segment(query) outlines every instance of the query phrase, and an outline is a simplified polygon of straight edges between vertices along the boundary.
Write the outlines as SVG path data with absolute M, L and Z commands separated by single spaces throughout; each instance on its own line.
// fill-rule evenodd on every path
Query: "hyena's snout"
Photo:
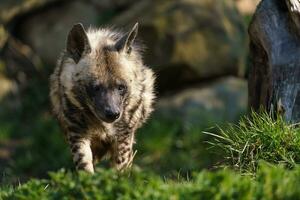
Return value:
M 104 114 L 107 122 L 112 122 L 116 120 L 120 117 L 120 110 L 115 108 L 107 107 L 104 110 Z
M 98 114 L 102 120 L 108 123 L 111 123 L 119 119 L 122 112 L 122 100 L 119 96 L 114 94 L 113 92 L 108 92 L 110 93 L 103 94 L 98 97 L 96 103 L 96 109 Z

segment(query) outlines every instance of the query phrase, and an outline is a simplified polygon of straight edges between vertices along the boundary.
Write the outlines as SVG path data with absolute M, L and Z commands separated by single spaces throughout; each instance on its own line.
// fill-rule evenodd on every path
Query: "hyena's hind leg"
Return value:
M 86 171 L 90 173 L 94 173 L 93 158 L 93 157 L 91 149 L 91 144 L 89 139 L 83 138 L 78 135 L 79 134 L 70 133 L 68 139 L 68 140 L 71 150 L 73 158 L 73 161 L 75 165 L 77 170 L 82 170 Z
M 112 159 L 113 165 L 117 170 L 122 171 L 128 168 L 130 168 L 133 160 L 134 155 L 133 152 L 134 134 L 132 133 L 130 134 L 126 134 L 118 136 L 118 137 L 116 140 L 115 147 L 113 151 L 113 157 L 112 155 L 113 161 Z

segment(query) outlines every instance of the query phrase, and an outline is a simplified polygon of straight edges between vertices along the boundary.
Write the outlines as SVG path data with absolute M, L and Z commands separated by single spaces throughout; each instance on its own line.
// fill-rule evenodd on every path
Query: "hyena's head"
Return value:
M 128 34 L 121 34 L 106 30 L 90 30 L 86 32 L 81 24 L 75 24 L 68 35 L 65 59 L 63 59 L 62 64 L 61 82 L 64 82 L 65 93 L 74 105 L 83 109 L 88 109 L 90 114 L 94 115 L 98 119 L 108 123 L 114 122 L 121 116 L 128 97 L 136 90 L 135 80 L 137 79 L 137 70 L 140 70 L 142 63 L 141 58 L 134 43 L 137 34 L 138 26 L 137 23 Z

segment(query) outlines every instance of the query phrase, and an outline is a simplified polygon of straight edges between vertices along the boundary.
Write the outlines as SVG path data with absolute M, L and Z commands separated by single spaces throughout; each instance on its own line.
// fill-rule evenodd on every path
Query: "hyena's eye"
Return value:
M 101 90 L 101 86 L 99 85 L 94 85 L 93 87 L 93 91 L 97 91 L 96 92 Z
M 120 85 L 119 84 L 117 88 L 121 95 L 125 95 L 126 91 L 127 91 L 127 87 L 125 85 L 121 84 Z

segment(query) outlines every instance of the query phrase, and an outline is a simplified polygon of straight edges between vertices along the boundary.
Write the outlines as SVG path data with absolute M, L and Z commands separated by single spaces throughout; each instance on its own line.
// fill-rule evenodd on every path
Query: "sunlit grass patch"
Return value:
M 209 142 L 215 147 L 221 148 L 223 151 L 223 155 L 232 166 L 244 172 L 255 172 L 259 160 L 264 160 L 276 164 L 284 164 L 286 167 L 291 168 L 300 163 L 300 129 L 298 125 L 288 124 L 280 117 L 274 119 L 264 112 L 258 114 L 258 113 L 253 112 L 250 116 L 242 118 L 236 126 L 232 124 L 225 128 L 221 128 L 215 133 L 205 133 L 214 137 L 214 141 Z

